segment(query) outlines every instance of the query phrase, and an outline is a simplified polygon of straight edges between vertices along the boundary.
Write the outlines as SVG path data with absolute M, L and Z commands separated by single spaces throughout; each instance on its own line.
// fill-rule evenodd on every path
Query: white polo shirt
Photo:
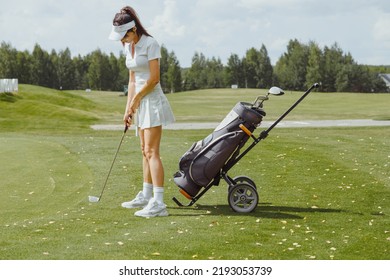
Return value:
M 140 106 L 134 119 L 134 124 L 142 129 L 163 125 L 167 125 L 174 122 L 175 120 L 172 110 L 168 101 L 162 90 L 160 83 L 158 83 L 152 92 L 143 97 L 140 103 Z M 161 59 L 161 52 L 159 44 L 153 37 L 142 35 L 140 39 L 135 46 L 134 57 L 132 57 L 131 50 L 131 44 L 125 44 L 126 64 L 127 68 L 135 73 L 135 78 L 136 92 L 140 91 L 146 82 L 150 77 L 149 61 L 155 59 Z

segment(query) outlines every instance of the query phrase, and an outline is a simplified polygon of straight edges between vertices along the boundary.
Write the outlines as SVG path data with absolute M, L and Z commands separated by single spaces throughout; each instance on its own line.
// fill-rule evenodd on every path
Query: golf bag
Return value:
M 279 96 L 284 94 L 283 89 L 276 87 L 271 87 L 266 96 L 258 96 L 253 104 L 244 102 L 239 102 L 211 134 L 205 138 L 193 144 L 189 150 L 182 156 L 179 162 L 179 171 L 174 176 L 174 181 L 183 195 L 191 201 L 187 206 L 191 206 L 210 189 L 214 185 L 218 186 L 222 178 L 228 184 L 228 201 L 229 205 L 235 212 L 246 213 L 253 212 L 258 203 L 259 198 L 256 183 L 249 177 L 242 175 L 231 177 L 228 174 L 231 168 L 237 163 L 262 140 L 266 138 L 271 130 L 279 123 L 314 89 L 319 87 L 319 83 L 315 83 L 289 108 L 275 121 L 266 129 L 260 132 L 258 138 L 253 134 L 254 130 L 259 126 L 264 116 L 266 115 L 263 109 L 263 102 L 269 99 L 269 95 Z M 176 197 L 172 197 L 173 201 L 179 206 L 185 206 Z M 243 148 L 250 137 L 254 141 L 244 148 Z M 239 151 L 242 147 L 244 151 Z
M 180 189 L 180 192 L 189 199 L 191 199 L 196 196 L 203 186 L 218 185 L 220 178 L 221 169 L 225 166 L 229 166 L 229 160 L 233 161 L 239 153 L 240 149 L 247 141 L 251 134 L 260 124 L 263 118 L 266 114 L 262 108 L 256 107 L 249 103 L 243 102 L 239 102 L 235 106 L 213 132 L 204 139 L 194 143 L 191 147 L 181 158 L 179 162 L 179 170 L 174 176 L 174 181 Z

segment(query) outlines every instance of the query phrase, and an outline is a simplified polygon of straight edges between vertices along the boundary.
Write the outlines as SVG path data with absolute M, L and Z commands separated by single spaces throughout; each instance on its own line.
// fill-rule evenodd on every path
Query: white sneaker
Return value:
M 141 210 L 138 211 L 133 215 L 137 216 L 142 217 L 153 217 L 160 216 L 160 217 L 164 216 L 168 216 L 168 213 L 166 209 L 166 205 L 157 201 L 153 198 L 151 199 L 150 199 L 146 207 Z
M 125 208 L 142 208 L 148 205 L 149 200 L 145 198 L 142 191 L 140 191 L 137 195 L 132 201 L 124 202 L 120 205 Z

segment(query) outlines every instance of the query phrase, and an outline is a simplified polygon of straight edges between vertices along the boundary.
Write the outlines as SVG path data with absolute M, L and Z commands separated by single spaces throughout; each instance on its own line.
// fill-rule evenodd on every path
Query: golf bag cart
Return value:
M 267 129 L 261 132 L 258 137 L 253 134 L 254 130 L 260 125 L 263 118 L 266 114 L 263 108 L 264 101 L 268 100 L 270 95 L 284 95 L 283 90 L 277 87 L 272 87 L 269 91 L 267 95 L 257 97 L 253 103 L 241 102 L 237 103 L 231 111 L 210 135 L 203 139 L 193 144 L 189 150 L 182 156 L 179 162 L 179 171 L 174 174 L 174 182 L 180 189 L 179 191 L 191 201 L 185 206 L 191 206 L 209 190 L 213 185 L 219 185 L 221 179 L 224 179 L 228 185 L 228 201 L 229 205 L 234 211 L 242 213 L 248 213 L 253 211 L 257 207 L 258 201 L 258 194 L 255 182 L 247 176 L 239 176 L 232 178 L 228 175 L 228 171 L 262 140 L 266 138 L 271 130 L 301 102 L 314 88 L 318 88 L 319 84 L 315 83 L 283 114 Z M 244 150 L 240 152 L 241 149 L 250 138 L 254 141 Z M 184 206 L 175 196 L 173 199 L 178 206 Z

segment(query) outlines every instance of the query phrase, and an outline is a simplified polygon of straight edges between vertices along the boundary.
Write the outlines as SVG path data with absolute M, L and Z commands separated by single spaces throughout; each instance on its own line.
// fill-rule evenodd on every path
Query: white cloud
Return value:
M 149 29 L 154 33 L 161 35 L 158 36 L 166 36 L 181 37 L 185 34 L 186 30 L 186 26 L 182 24 L 179 20 L 179 10 L 175 0 L 164 0 L 164 7 L 162 13 L 158 15 L 152 20 L 152 24 Z
M 238 2 L 237 0 L 237 5 L 253 11 L 259 11 L 264 10 L 271 7 L 281 8 L 282 9 L 286 7 L 293 7 L 300 3 L 306 1 L 298 0 L 271 0 L 273 1 L 265 0 L 239 0 Z
M 386 14 L 388 15 L 383 15 L 379 18 L 377 19 L 373 29 L 373 36 L 376 41 L 384 43 L 387 47 L 390 47 L 390 14 Z
M 98 48 L 107 53 L 112 52 L 116 54 L 122 49 L 120 44 L 107 40 L 114 14 L 127 4 L 133 6 L 138 13 L 144 25 L 152 35 L 170 51 L 174 51 L 182 66 L 189 66 L 195 51 L 201 52 L 207 57 L 220 57 L 223 63 L 233 53 L 242 57 L 249 48 L 254 47 L 259 48 L 263 43 L 267 49 L 273 64 L 285 50 L 290 39 L 297 39 L 304 43 L 314 40 L 321 46 L 329 46 L 337 42 L 343 50 L 350 52 L 359 63 L 379 63 L 390 64 L 390 30 L 390 6 L 386 0 L 331 0 L 327 1 L 307 0 L 143 0 L 118 0 L 114 1 L 100 0 L 70 0 L 66 1 L 50 0 L 13 0 L 3 2 L 0 11 L 0 41 L 6 41 L 19 50 L 32 49 L 35 43 L 39 43 L 46 50 L 54 49 L 59 50 L 69 47 L 73 55 L 85 55 Z

